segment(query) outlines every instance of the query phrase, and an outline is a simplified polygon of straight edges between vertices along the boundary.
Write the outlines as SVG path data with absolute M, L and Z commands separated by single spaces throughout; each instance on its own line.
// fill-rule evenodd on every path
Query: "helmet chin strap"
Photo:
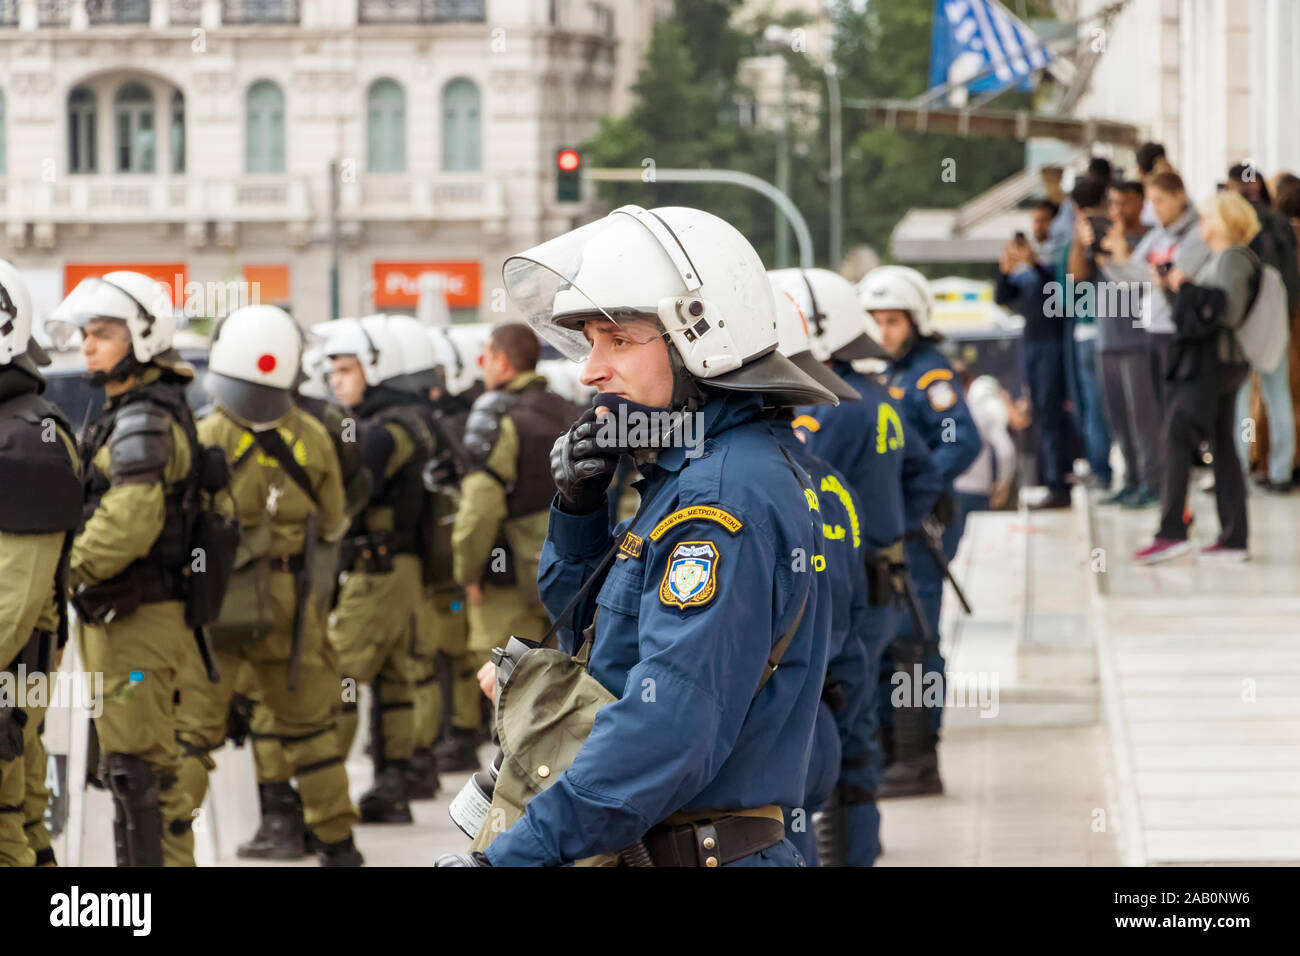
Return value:
M 679 351 L 670 344 L 668 349 L 673 379 L 673 387 L 669 407 L 670 411 L 680 411 L 690 413 L 697 411 L 706 401 L 706 397 L 695 377 L 688 372 Z
M 106 384 L 112 382 L 117 383 L 126 381 L 139 371 L 142 367 L 136 359 L 133 348 L 128 350 L 127 354 L 120 360 L 107 372 L 99 370 L 90 372 L 86 377 L 89 384 L 93 387 L 102 387 Z

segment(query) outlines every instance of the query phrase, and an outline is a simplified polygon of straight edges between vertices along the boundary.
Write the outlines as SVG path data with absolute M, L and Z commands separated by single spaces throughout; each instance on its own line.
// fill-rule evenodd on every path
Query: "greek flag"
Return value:
M 929 82 L 932 89 L 950 83 L 960 83 L 971 93 L 996 92 L 1018 84 L 1019 90 L 1032 90 L 1032 73 L 1048 66 L 1052 55 L 1033 31 L 995 0 L 936 0 L 932 31 L 931 66 Z

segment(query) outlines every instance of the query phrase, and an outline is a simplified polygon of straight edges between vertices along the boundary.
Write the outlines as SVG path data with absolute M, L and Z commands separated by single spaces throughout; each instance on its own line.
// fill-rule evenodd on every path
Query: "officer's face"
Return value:
M 330 387 L 336 399 L 345 406 L 353 407 L 360 404 L 364 396 L 366 386 L 364 372 L 360 362 L 355 356 L 340 355 L 333 358 L 330 376 Z
M 84 328 L 81 348 L 88 372 L 109 372 L 126 356 L 131 346 L 130 334 L 124 322 L 110 319 L 96 319 L 90 321 Z
M 648 321 L 626 321 L 619 323 L 592 320 L 583 323 L 583 332 L 593 349 L 585 364 L 581 378 L 582 383 L 604 393 L 611 393 L 640 404 L 660 408 L 669 407 L 672 398 L 673 380 L 667 344 L 655 323 Z
M 908 313 L 902 310 L 885 309 L 870 311 L 880 331 L 881 343 L 888 353 L 896 357 L 902 354 L 912 333 L 912 324 Z

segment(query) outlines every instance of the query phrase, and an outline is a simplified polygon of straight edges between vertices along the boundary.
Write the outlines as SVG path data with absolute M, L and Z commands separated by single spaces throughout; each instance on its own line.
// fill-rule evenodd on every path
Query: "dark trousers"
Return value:
M 1109 424 L 1124 457 L 1126 467 L 1125 486 L 1133 489 L 1142 483 L 1154 494 L 1160 488 L 1160 433 L 1161 419 L 1153 383 L 1151 366 L 1146 350 L 1129 351 L 1104 351 L 1099 354 L 1105 407 Z
M 1154 389 L 1162 420 L 1167 408 L 1169 384 L 1165 377 L 1168 371 L 1173 340 L 1173 333 L 1152 333 L 1147 334 L 1148 356 L 1151 365 Z
M 1219 394 L 1215 409 L 1212 445 L 1216 503 L 1220 525 L 1219 543 L 1225 547 L 1242 548 L 1247 547 L 1247 513 L 1245 480 L 1235 448 L 1235 388 Z M 1190 419 L 1174 400 L 1168 409 L 1164 425 L 1164 473 L 1161 491 L 1161 524 L 1157 536 L 1169 540 L 1185 540 L 1188 535 L 1183 519 L 1193 453 L 1201 438 Z
M 1063 343 L 1058 341 L 1027 341 L 1024 346 L 1026 371 L 1034 420 L 1037 426 L 1038 438 L 1037 456 L 1039 472 L 1044 483 L 1052 493 L 1063 494 L 1067 491 L 1066 477 L 1071 468 L 1067 450 L 1065 365 Z

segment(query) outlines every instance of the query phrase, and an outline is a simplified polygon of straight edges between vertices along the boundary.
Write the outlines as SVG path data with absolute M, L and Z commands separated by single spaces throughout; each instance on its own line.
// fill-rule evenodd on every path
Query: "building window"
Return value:
M 171 108 L 171 171 L 175 174 L 185 173 L 186 164 L 185 147 L 185 119 L 184 96 L 181 91 L 177 90 L 172 93 Z
M 74 173 L 97 173 L 97 109 L 94 93 L 85 87 L 77 87 L 70 93 L 68 104 L 69 136 L 69 172 Z
M 121 86 L 114 97 L 115 150 L 115 171 L 122 173 L 153 173 L 155 169 L 155 115 L 153 95 L 143 84 L 132 82 Z
M 70 0 L 37 0 L 38 25 L 43 27 L 54 26 L 68 26 L 70 22 L 70 12 L 71 4 Z
M 285 165 L 284 96 L 280 87 L 271 81 L 262 80 L 253 84 L 248 90 L 246 105 L 246 171 L 250 173 L 284 173 Z
M 150 0 L 84 0 L 89 25 L 112 24 L 148 24 L 150 20 Z
M 230 25 L 247 24 L 295 24 L 299 22 L 300 13 L 298 0 L 222 0 L 222 23 Z
M 19 8 L 18 0 L 0 0 L 0 26 L 9 27 L 17 27 L 19 24 Z
M 405 101 L 403 88 L 393 80 L 385 78 L 375 81 L 369 88 L 367 99 L 367 113 L 368 171 L 373 172 L 401 172 L 405 170 Z
M 478 87 L 469 79 L 459 78 L 449 82 L 444 88 L 442 100 L 443 106 L 443 170 L 448 171 L 479 171 L 481 167 L 480 97 Z

